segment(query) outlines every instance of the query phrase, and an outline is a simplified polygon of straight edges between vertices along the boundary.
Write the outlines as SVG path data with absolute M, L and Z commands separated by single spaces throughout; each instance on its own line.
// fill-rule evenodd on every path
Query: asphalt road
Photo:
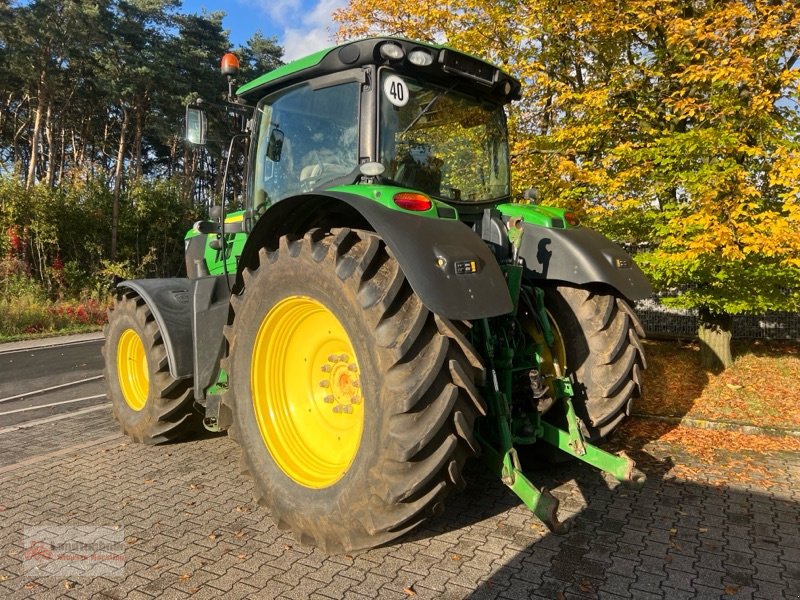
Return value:
M 109 405 L 105 395 L 105 385 L 103 379 L 102 339 L 80 339 L 69 338 L 42 340 L 33 346 L 22 344 L 0 346 L 0 433 L 68 417 L 76 413 L 82 414 L 93 409 L 100 410 Z

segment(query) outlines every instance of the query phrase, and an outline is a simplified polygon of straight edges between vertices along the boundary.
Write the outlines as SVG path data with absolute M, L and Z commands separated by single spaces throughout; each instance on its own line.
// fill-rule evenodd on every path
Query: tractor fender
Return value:
M 131 290 L 142 298 L 153 315 L 158 326 L 166 349 L 170 373 L 174 379 L 182 379 L 193 375 L 192 306 L 193 283 L 187 278 L 170 278 L 162 279 L 127 280 L 119 283 L 118 288 Z
M 276 221 L 288 219 L 298 224 L 296 231 L 312 226 L 362 227 L 367 224 L 382 238 L 402 269 L 413 290 L 428 309 L 445 318 L 455 320 L 470 320 L 510 313 L 513 306 L 505 279 L 492 252 L 477 234 L 458 220 L 427 217 L 388 208 L 365 197 L 338 191 L 321 191 L 282 200 L 266 210 L 252 231 L 243 251 L 239 269 L 254 263 L 255 256 L 262 245 L 275 245 L 279 234 L 294 232 L 275 225 Z M 301 226 L 292 213 L 308 215 Z M 236 281 L 241 282 L 240 273 Z
M 588 228 L 580 227 L 561 229 L 544 227 L 523 222 L 518 256 L 524 260 L 526 278 L 537 280 L 555 280 L 582 285 L 596 283 L 605 284 L 617 290 L 629 300 L 643 299 L 652 295 L 652 289 L 644 274 L 625 250 L 598 232 Z

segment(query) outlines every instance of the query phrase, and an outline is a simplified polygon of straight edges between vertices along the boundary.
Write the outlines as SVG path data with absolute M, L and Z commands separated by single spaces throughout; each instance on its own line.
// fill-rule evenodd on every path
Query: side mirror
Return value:
M 187 106 L 185 124 L 186 122 L 186 139 L 191 143 L 197 145 L 205 145 L 206 141 L 207 121 L 205 111 L 197 107 Z
M 271 130 L 266 151 L 266 157 L 273 162 L 279 162 L 281 157 L 285 134 L 277 127 Z

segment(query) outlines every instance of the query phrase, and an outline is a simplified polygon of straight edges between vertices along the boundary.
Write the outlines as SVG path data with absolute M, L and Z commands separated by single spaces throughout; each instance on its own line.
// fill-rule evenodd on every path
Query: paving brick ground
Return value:
M 134 445 L 114 434 L 110 414 L 100 411 L 0 436 L 0 565 L 0 598 L 284 598 L 301 599 L 430 598 L 443 599 L 596 598 L 800 598 L 800 456 L 787 453 L 764 457 L 771 474 L 769 486 L 704 482 L 702 463 L 676 448 L 663 445 L 639 462 L 650 477 L 643 490 L 625 489 L 581 464 L 532 473 L 536 483 L 550 487 L 562 501 L 562 516 L 570 519 L 572 531 L 559 537 L 548 533 L 499 482 L 484 474 L 479 463 L 469 469 L 467 491 L 452 499 L 445 514 L 397 543 L 351 556 L 329 556 L 298 544 L 274 526 L 266 509 L 254 504 L 252 485 L 237 473 L 238 448 L 227 437 L 209 438 L 163 447 Z M 30 578 L 23 567 L 24 528 L 46 524 L 124 526 L 124 574 L 119 577 Z M 701 475 L 689 481 L 671 475 L 673 462 L 696 466 Z

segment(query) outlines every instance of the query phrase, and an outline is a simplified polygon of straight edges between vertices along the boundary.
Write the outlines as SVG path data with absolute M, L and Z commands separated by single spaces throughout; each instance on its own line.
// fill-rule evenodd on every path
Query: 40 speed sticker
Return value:
M 409 98 L 409 91 L 405 81 L 398 76 L 394 75 L 390 75 L 384 81 L 383 90 L 386 97 L 394 106 L 401 107 L 407 105 Z

